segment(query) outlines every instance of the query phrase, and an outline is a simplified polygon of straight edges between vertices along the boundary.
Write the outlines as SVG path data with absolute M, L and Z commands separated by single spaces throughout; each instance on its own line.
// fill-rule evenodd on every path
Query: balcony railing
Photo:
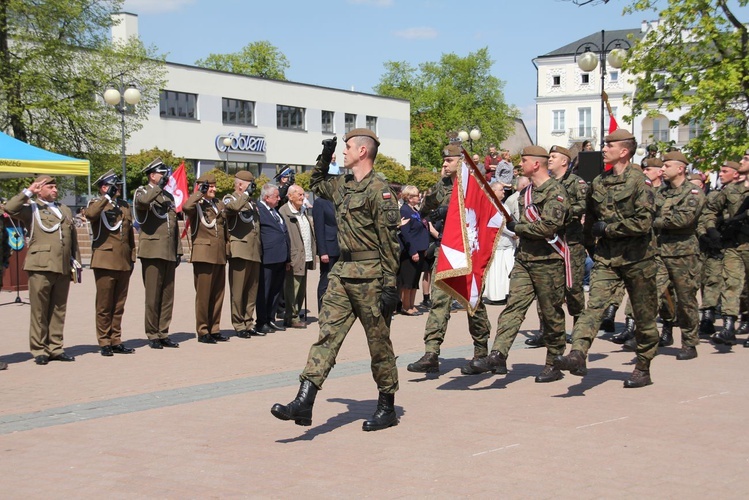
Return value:
M 597 137 L 597 127 L 574 127 L 569 129 L 569 137 L 571 141 L 595 140 Z

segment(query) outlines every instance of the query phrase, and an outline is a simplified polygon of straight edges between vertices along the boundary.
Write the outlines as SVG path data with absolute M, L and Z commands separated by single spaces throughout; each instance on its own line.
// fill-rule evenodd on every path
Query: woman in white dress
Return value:
M 485 304 L 496 305 L 505 304 L 509 290 L 509 275 L 514 265 L 515 257 L 515 251 L 517 244 L 517 238 L 515 234 L 504 227 L 496 246 L 494 258 L 487 273 L 485 281 L 486 284 L 483 295 Z M 490 185 L 500 201 L 504 198 L 503 184 L 496 182 Z

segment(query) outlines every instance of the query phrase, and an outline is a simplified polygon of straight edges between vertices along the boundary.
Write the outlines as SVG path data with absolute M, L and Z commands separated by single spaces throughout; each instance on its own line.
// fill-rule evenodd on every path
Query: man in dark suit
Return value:
M 285 330 L 285 327 L 274 322 L 278 299 L 284 284 L 285 273 L 290 261 L 290 247 L 288 231 L 286 226 L 276 209 L 280 199 L 278 187 L 272 184 L 265 184 L 261 190 L 261 199 L 258 205 L 260 228 L 260 235 L 263 249 L 262 262 L 262 271 L 258 288 L 257 309 L 257 322 L 256 331 L 263 333 Z
M 338 261 L 340 254 L 340 250 L 338 242 L 338 229 L 335 217 L 335 209 L 332 202 L 323 198 L 318 197 L 313 206 L 312 211 L 314 230 L 316 237 L 317 254 L 320 259 L 320 277 L 317 290 L 318 306 L 318 312 L 321 308 L 322 298 L 328 286 L 328 275 L 334 264 Z

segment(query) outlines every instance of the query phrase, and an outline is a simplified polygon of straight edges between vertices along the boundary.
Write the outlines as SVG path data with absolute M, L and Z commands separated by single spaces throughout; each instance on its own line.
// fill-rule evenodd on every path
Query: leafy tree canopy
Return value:
M 477 126 L 482 134 L 481 139 L 473 145 L 476 150 L 486 149 L 489 143 L 498 143 L 509 135 L 512 129 L 513 119 L 519 116 L 517 109 L 505 103 L 502 89 L 505 83 L 490 74 L 492 63 L 487 48 L 483 48 L 464 57 L 453 54 L 443 54 L 440 61 L 423 63 L 417 68 L 406 62 L 389 61 L 385 63 L 386 71 L 373 90 L 380 95 L 410 100 L 411 104 L 411 164 L 429 168 L 441 165 L 440 149 L 448 142 L 447 132 L 463 129 L 469 130 Z
M 201 59 L 195 62 L 196 66 L 239 74 L 277 80 L 286 80 L 285 73 L 290 65 L 285 55 L 276 47 L 268 41 L 257 41 L 248 44 L 238 52 L 226 54 L 209 54 L 205 59 Z

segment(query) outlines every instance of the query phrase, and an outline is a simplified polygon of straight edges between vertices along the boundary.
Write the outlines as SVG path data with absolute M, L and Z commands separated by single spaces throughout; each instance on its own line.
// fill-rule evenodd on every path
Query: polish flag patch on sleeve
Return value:
M 562 202 L 564 201 L 564 197 L 563 197 L 559 195 L 556 197 L 557 201 Z
M 382 198 L 386 200 L 391 199 L 391 193 L 388 191 L 386 191 L 382 193 Z

